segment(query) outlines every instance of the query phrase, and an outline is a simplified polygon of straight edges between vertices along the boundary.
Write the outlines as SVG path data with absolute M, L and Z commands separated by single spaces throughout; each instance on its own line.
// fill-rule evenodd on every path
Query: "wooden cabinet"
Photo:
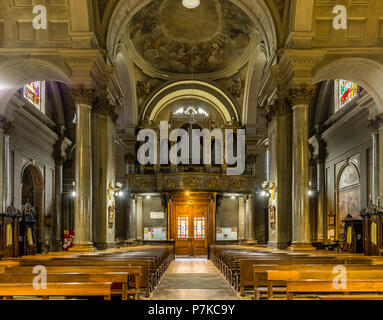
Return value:
M 0 251 L 4 257 L 15 257 L 19 256 L 19 226 L 20 214 L 11 207 L 7 209 L 7 213 L 0 214 Z
M 383 211 L 379 210 L 374 207 L 370 206 L 369 208 L 362 211 L 361 215 L 363 219 L 363 238 L 364 254 L 368 256 L 377 255 L 381 255 L 383 248 L 383 239 L 382 235 L 383 227 Z
M 36 231 L 37 222 L 35 216 L 23 214 L 22 218 L 20 222 L 20 256 L 27 255 L 35 255 L 37 252 L 37 229 Z
M 349 213 L 343 221 L 345 230 L 344 229 L 343 250 L 344 252 L 355 253 L 364 253 L 363 244 L 363 220 L 360 218 L 353 218 Z

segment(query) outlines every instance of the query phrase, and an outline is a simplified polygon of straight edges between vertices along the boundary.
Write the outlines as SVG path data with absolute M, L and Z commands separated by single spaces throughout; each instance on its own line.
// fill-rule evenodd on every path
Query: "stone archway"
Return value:
M 72 83 L 66 71 L 50 62 L 40 59 L 28 58 L 30 59 L 13 59 L 10 61 L 0 65 L 0 72 L 1 76 L 0 87 L 0 115 L 6 114 L 7 110 L 7 105 L 9 101 L 16 92 L 27 83 L 35 81 L 54 81 L 68 84 Z
M 41 252 L 43 243 L 44 227 L 44 188 L 44 183 L 43 178 L 40 171 L 35 165 L 29 164 L 25 168 L 22 174 L 22 204 L 25 205 L 29 201 L 36 210 L 37 216 L 37 224 L 38 224 L 36 229 L 38 233 L 37 235 L 38 243 L 38 252 Z
M 354 82 L 363 87 L 373 98 L 376 104 L 376 108 L 375 112 L 379 114 L 383 112 L 383 65 L 375 61 L 364 58 L 355 57 L 351 58 L 343 58 L 323 64 L 322 65 L 315 74 L 313 80 L 313 85 L 322 81 L 334 79 L 342 79 Z

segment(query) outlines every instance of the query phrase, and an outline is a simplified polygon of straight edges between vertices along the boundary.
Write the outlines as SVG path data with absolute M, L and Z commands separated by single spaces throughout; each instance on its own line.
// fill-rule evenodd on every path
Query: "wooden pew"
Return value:
M 299 270 L 291 271 L 293 270 L 279 271 L 267 271 L 268 293 L 268 297 L 269 299 L 273 298 L 273 294 L 274 290 L 273 286 L 273 282 L 278 281 L 301 280 L 311 279 L 320 280 L 326 280 L 333 281 L 338 274 L 331 271 L 319 270 L 315 269 L 310 271 L 306 270 Z M 379 270 L 372 269 L 368 270 L 368 267 L 364 266 L 359 266 L 362 268 L 359 270 L 348 270 L 346 274 L 346 280 L 383 280 L 383 269 Z
M 62 267 L 59 266 L 55 267 L 46 267 L 48 277 L 52 274 L 74 274 L 78 273 L 83 274 L 100 274 L 101 276 L 108 277 L 108 274 L 113 273 L 122 273 L 127 274 L 127 294 L 134 296 L 136 300 L 140 299 L 140 291 L 141 267 L 132 266 L 128 267 L 120 266 L 105 266 L 107 267 L 99 266 L 72 266 Z M 36 276 L 36 274 L 33 275 L 33 267 L 14 267 L 12 268 L 5 268 L 3 275 L 0 272 L 0 277 L 4 275 L 8 275 L 27 274 L 31 275 Z M 116 288 L 113 293 L 117 293 L 122 292 L 123 288 L 120 289 Z M 113 283 L 121 283 L 117 281 Z
M 246 287 L 254 287 L 254 272 L 253 265 L 259 264 L 263 264 L 268 265 L 268 264 L 289 265 L 294 265 L 298 264 L 302 265 L 307 264 L 341 264 L 345 261 L 339 261 L 332 258 L 308 258 L 304 257 L 298 258 L 281 258 L 277 258 L 259 259 L 240 259 L 240 270 L 239 281 L 240 293 L 242 297 Z
M 111 288 L 111 295 L 120 295 L 122 300 L 127 300 L 129 292 L 128 287 L 128 279 L 129 273 L 123 272 L 117 273 L 95 273 L 91 274 L 79 273 L 48 273 L 46 278 L 47 286 L 58 283 L 112 283 Z M 0 284 L 32 284 L 37 274 L 8 273 L 0 274 Z M 120 284 L 120 289 L 113 288 L 113 284 Z
M 73 266 L 78 267 L 101 267 L 105 269 L 107 267 L 115 267 L 119 266 L 124 267 L 141 267 L 141 277 L 140 282 L 142 287 L 146 289 L 146 296 L 149 297 L 151 289 L 153 279 L 150 274 L 149 261 L 145 260 L 118 260 L 114 259 L 108 260 L 105 258 L 100 258 L 98 259 L 89 257 L 86 259 L 55 259 L 44 261 L 41 264 L 46 267 L 69 267 Z M 37 264 L 35 260 L 24 260 L 19 262 L 21 267 L 26 266 L 33 267 Z
M 32 284 L 0 284 L 0 297 L 12 298 L 16 296 L 27 297 L 43 297 L 47 298 L 55 296 L 76 297 L 85 296 L 104 297 L 104 300 L 110 300 L 112 292 L 111 293 L 111 288 L 112 282 L 106 283 L 52 283 L 45 289 L 36 290 Z
M 299 272 L 303 272 L 305 271 L 310 272 L 319 271 L 332 273 L 333 269 L 336 265 L 325 264 L 323 265 L 319 264 L 303 265 L 299 264 L 295 265 L 282 265 L 273 264 L 269 265 L 253 265 L 254 275 L 254 299 L 258 300 L 262 291 L 264 291 L 259 288 L 263 287 L 267 287 L 268 292 L 272 290 L 280 292 L 285 292 L 286 281 L 280 280 L 275 279 L 270 283 L 268 279 L 268 272 L 273 271 Z M 376 270 L 383 271 L 383 268 L 366 264 L 362 265 L 353 265 L 346 265 L 348 273 L 351 272 L 363 271 L 367 270 L 372 272 Z M 279 287 L 275 290 L 274 286 L 278 286 Z M 271 284 L 272 285 L 274 287 L 270 288 Z
M 357 293 L 376 294 L 382 296 L 383 290 L 383 280 L 347 280 L 347 289 L 338 289 L 334 288 L 333 281 L 325 280 L 316 280 L 311 279 L 309 280 L 299 280 L 287 281 L 287 300 L 293 300 L 296 298 L 296 294 L 309 293 L 313 294 L 317 294 L 316 297 L 318 300 L 320 295 L 317 293 L 329 293 L 333 295 L 340 295 L 353 293 Z
M 23 258 L 9 259 L 6 261 L 0 261 L 0 272 L 9 272 L 9 268 L 20 267 L 16 272 L 20 272 L 22 267 L 33 267 L 37 265 L 42 265 L 48 268 L 52 272 L 51 268 L 70 267 L 91 267 L 95 266 L 105 271 L 105 267 L 124 266 L 134 267 L 136 266 L 141 267 L 141 281 L 130 280 L 129 284 L 137 283 L 146 289 L 147 298 L 160 280 L 170 263 L 174 258 L 174 246 L 168 245 L 152 245 L 150 246 L 139 246 L 108 249 L 104 251 L 82 252 L 61 252 L 22 257 Z

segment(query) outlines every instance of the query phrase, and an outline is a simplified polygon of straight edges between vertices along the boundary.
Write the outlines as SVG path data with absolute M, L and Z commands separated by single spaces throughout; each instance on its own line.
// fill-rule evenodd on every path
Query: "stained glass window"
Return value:
M 359 91 L 359 88 L 357 84 L 353 82 L 346 80 L 336 80 L 335 83 L 336 110 L 334 111 L 338 111 L 358 95 Z
M 205 237 L 205 217 L 194 217 L 194 238 L 197 239 L 204 239 Z
M 189 235 L 188 234 L 189 229 L 188 226 L 188 217 L 178 217 L 177 226 L 177 238 L 180 239 L 187 239 Z
M 25 85 L 23 89 L 23 96 L 30 102 L 40 109 L 40 105 L 41 101 L 40 96 L 41 98 L 41 82 L 39 81 L 34 81 L 36 82 L 31 82 Z

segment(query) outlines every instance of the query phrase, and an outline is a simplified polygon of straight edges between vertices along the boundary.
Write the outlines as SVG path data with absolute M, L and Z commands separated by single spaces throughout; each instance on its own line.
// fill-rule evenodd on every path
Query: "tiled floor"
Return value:
M 228 285 L 211 261 L 204 259 L 179 258 L 172 262 L 159 285 L 152 295 L 151 300 L 238 300 L 240 299 L 236 292 Z

